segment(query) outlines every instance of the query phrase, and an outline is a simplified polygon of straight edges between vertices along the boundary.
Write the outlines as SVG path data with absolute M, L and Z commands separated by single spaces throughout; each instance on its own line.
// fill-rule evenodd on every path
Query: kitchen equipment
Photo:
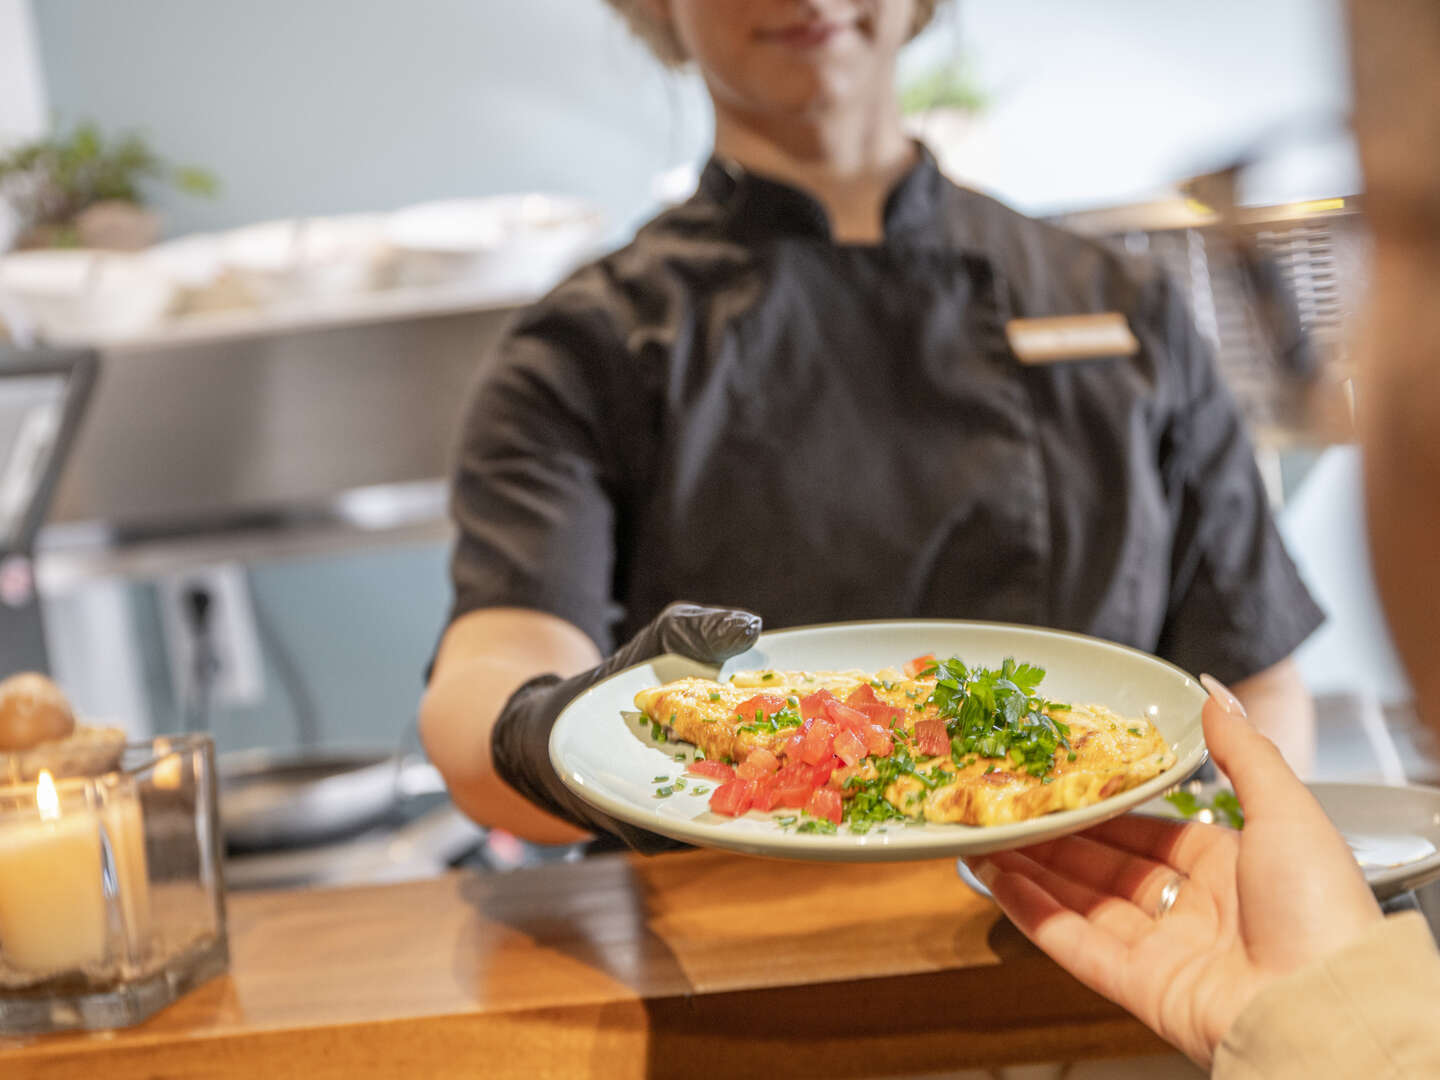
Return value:
M 1264 447 L 1352 441 L 1348 383 L 1354 367 L 1347 348 L 1368 282 L 1368 235 L 1357 196 L 1335 197 L 1272 206 L 1236 207 L 1234 168 L 1196 178 L 1192 186 L 1198 197 L 1072 213 L 1053 219 L 1058 225 L 1157 261 L 1182 294 L 1201 335 L 1215 351 L 1217 365 L 1241 407 L 1258 442 Z
M 290 751 L 256 750 L 225 754 L 219 762 L 221 830 L 230 850 L 267 850 L 315 844 L 360 831 L 386 818 L 408 798 L 446 790 L 438 772 L 421 758 L 401 756 L 389 751 L 345 750 Z
M 658 777 L 677 777 L 687 766 L 676 758 L 689 744 L 653 741 L 642 736 L 650 725 L 636 714 L 633 699 L 636 691 L 689 675 L 716 677 L 715 669 L 677 656 L 666 656 L 629 668 L 589 688 L 562 712 L 550 736 L 550 759 L 564 782 L 576 795 L 614 817 L 689 843 L 770 856 L 839 861 L 882 861 L 983 853 L 1041 842 L 1118 815 L 1184 781 L 1206 758 L 1199 715 L 1206 695 L 1193 678 L 1171 664 L 1131 648 L 1077 634 L 1016 625 L 942 620 L 900 620 L 835 624 L 762 634 L 752 649 L 726 662 L 717 677 L 748 669 L 875 671 L 920 655 L 958 656 L 971 665 L 997 666 L 1008 656 L 1046 670 L 1041 692 L 1053 700 L 1102 704 L 1125 717 L 1146 716 L 1176 753 L 1176 765 L 1147 782 L 1095 804 L 1018 823 L 980 828 L 953 824 L 886 824 L 859 836 L 842 827 L 833 834 L 785 830 L 769 816 L 753 812 L 735 819 L 710 813 L 705 797 L 693 795 L 693 786 L 657 798 Z

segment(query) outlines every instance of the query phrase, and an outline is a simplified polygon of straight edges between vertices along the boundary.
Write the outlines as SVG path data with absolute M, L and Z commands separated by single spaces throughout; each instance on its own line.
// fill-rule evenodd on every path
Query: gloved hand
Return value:
M 614 834 L 635 850 L 649 854 L 686 845 L 610 817 L 573 794 L 562 782 L 549 759 L 549 738 L 557 717 L 576 696 L 609 675 L 658 655 L 673 653 L 715 665 L 750 648 L 761 630 L 761 618 L 747 611 L 676 603 L 667 607 L 650 623 L 595 668 L 564 680 L 554 675 L 541 675 L 518 688 L 506 703 L 491 732 L 491 749 L 495 770 L 507 784 L 546 811 L 581 828 Z

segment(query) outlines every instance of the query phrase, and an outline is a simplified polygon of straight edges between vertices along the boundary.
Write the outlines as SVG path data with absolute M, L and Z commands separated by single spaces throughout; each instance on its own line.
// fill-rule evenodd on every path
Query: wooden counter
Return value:
M 957 879 L 953 862 L 849 865 L 780 862 L 695 851 L 656 858 L 614 855 L 497 875 L 461 875 L 395 886 L 236 895 L 230 899 L 232 969 L 134 1030 L 0 1042 L 0 1078 L 169 1078 L 488 1077 L 696 1077 L 912 1075 L 942 1068 L 1159 1052 L 1165 1046 L 1129 1016 L 1070 980 Z

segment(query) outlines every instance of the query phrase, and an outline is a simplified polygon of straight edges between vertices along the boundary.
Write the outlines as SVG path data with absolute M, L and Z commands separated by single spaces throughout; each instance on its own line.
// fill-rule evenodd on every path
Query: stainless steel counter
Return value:
M 52 523 L 103 522 L 114 535 L 208 531 L 267 515 L 277 520 L 295 511 L 322 508 L 353 489 L 440 479 L 446 475 L 466 390 L 515 307 L 507 305 L 428 313 L 351 324 L 289 327 L 255 334 L 202 337 L 182 335 L 105 347 L 96 395 L 49 515 Z

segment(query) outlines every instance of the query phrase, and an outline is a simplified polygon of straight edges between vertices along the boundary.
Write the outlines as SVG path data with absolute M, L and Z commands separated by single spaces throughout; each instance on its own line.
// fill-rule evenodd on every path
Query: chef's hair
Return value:
M 688 61 L 689 57 L 670 23 L 657 17 L 653 11 L 651 0 L 606 0 L 626 21 L 635 35 L 667 66 L 678 67 Z M 945 0 L 915 0 L 915 23 L 912 29 L 912 37 L 924 29 L 932 19 L 937 8 Z

